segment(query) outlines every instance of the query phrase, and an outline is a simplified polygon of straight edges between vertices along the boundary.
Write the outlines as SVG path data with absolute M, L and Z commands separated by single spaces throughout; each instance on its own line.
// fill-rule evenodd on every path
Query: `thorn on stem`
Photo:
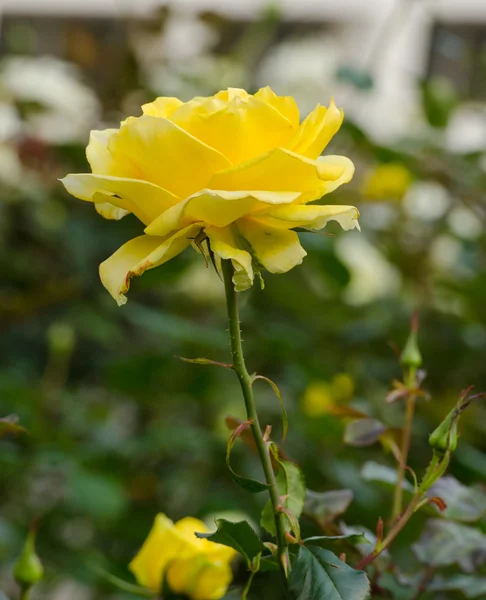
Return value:
M 384 526 L 384 522 L 381 516 L 378 519 L 376 531 L 377 543 L 377 545 L 381 545 L 383 538 Z

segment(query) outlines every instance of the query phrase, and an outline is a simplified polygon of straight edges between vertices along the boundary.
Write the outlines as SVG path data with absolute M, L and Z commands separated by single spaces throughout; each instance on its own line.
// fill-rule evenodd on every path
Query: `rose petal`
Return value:
M 100 265 L 100 277 L 103 284 L 120 306 L 126 303 L 127 299 L 124 294 L 129 290 L 131 277 L 142 275 L 147 270 L 158 266 L 166 262 L 181 252 L 191 244 L 201 226 L 196 224 L 188 227 L 168 237 L 141 236 L 133 239 L 123 245 L 111 256 Z

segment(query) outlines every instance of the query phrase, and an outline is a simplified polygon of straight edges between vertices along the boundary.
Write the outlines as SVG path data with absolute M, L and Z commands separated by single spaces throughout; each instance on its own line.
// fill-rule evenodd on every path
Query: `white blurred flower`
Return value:
M 453 233 L 464 239 L 475 239 L 479 237 L 483 230 L 483 226 L 478 216 L 470 209 L 464 206 L 459 206 L 452 210 L 448 217 L 448 223 Z
M 166 63 L 175 64 L 193 59 L 207 53 L 217 38 L 217 34 L 212 27 L 205 23 L 192 13 L 177 12 L 173 10 L 166 19 L 162 30 L 151 33 L 144 31 L 133 34 L 133 47 L 141 64 L 148 69 L 156 63 L 162 61 Z
M 4 144 L 0 144 L 0 183 L 15 187 L 21 185 L 24 177 L 24 171 L 16 150 L 11 146 Z
M 335 80 L 335 75 L 338 65 L 338 57 L 336 49 L 340 47 L 329 34 L 315 34 L 304 38 L 298 37 L 285 41 L 275 46 L 265 57 L 260 65 L 256 74 L 256 81 L 259 87 L 269 85 L 281 95 L 293 95 L 304 116 L 316 106 L 316 102 L 327 103 L 330 97 L 330 90 L 336 87 L 330 84 Z
M 195 14 L 172 12 L 168 18 L 164 28 L 161 44 L 164 53 L 168 60 L 173 61 L 178 61 L 191 59 L 207 52 L 217 39 L 216 33 L 212 27 L 202 21 Z
M 440 271 L 449 276 L 456 277 L 464 276 L 468 274 L 468 270 L 462 262 L 461 258 L 463 247 L 460 241 L 448 234 L 444 234 L 437 237 L 430 246 L 429 257 L 431 264 L 436 270 Z
M 393 225 L 399 214 L 397 208 L 394 204 L 386 202 L 367 202 L 360 215 L 360 223 L 363 231 L 370 230 L 376 230 L 381 231 L 386 230 Z
M 483 106 L 465 104 L 454 111 L 446 130 L 445 135 L 445 144 L 447 149 L 452 152 L 461 153 L 466 153 L 486 150 L 486 108 Z
M 147 77 L 150 88 L 157 92 L 168 96 L 172 95 L 187 100 L 195 96 L 214 94 L 214 89 L 224 89 L 228 87 L 247 87 L 247 77 L 244 68 L 239 64 L 228 57 L 205 54 L 188 61 L 183 61 L 169 66 L 162 64 L 149 69 Z
M 408 190 L 403 200 L 403 207 L 407 215 L 419 221 L 426 221 L 428 222 L 437 220 L 443 216 L 450 207 L 452 200 L 447 189 L 438 183 L 434 182 L 415 182 Z
M 22 123 L 19 115 L 14 106 L 6 102 L 0 102 L 0 141 L 5 141 L 10 140 L 19 134 L 22 129 Z
M 49 143 L 59 143 L 75 141 L 85 141 L 87 131 L 95 126 L 99 117 L 100 105 L 93 91 L 82 83 L 78 70 L 74 66 L 53 57 L 45 56 L 39 58 L 23 57 L 9 57 L 3 60 L 0 70 L 0 78 L 4 89 L 14 101 L 36 103 L 42 108 L 28 116 L 23 126 L 26 133 Z
M 351 272 L 351 281 L 345 292 L 345 299 L 349 304 L 356 305 L 368 303 L 376 299 L 395 295 L 400 291 L 402 280 L 398 269 L 388 261 L 383 254 L 362 235 L 350 235 L 340 237 L 336 242 L 336 254 Z

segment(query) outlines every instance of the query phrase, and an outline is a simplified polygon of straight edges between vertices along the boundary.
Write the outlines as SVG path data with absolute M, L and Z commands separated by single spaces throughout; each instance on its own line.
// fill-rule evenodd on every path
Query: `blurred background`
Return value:
M 46 581 L 36 589 L 33 599 L 63 600 L 129 599 L 93 572 L 93 563 L 129 580 L 126 566 L 144 539 L 158 510 L 174 518 L 238 512 L 257 522 L 264 498 L 248 495 L 233 484 L 223 463 L 227 437 L 226 416 L 244 417 L 237 380 L 226 370 L 182 363 L 174 355 L 229 361 L 222 283 L 192 250 L 133 281 L 127 306 L 119 309 L 98 280 L 98 265 L 125 241 L 141 233 L 141 224 L 131 215 L 119 222 L 102 220 L 91 205 L 70 198 L 56 179 L 68 173 L 89 170 L 84 153 L 90 129 L 114 126 L 158 95 L 177 96 L 185 100 L 230 86 L 254 90 L 269 84 L 279 95 L 293 94 L 305 116 L 318 102 L 327 105 L 332 95 L 345 111 L 345 122 L 328 152 L 349 155 L 357 165 L 355 179 L 325 201 L 355 205 L 360 209 L 362 233 L 329 228 L 330 235 L 301 234 L 308 254 L 303 266 L 279 277 L 266 274 L 264 292 L 256 288 L 240 295 L 249 368 L 273 378 L 280 386 L 291 417 L 286 452 L 303 466 L 309 488 L 317 491 L 350 489 L 355 497 L 345 516 L 345 523 L 373 528 L 378 515 L 389 515 L 392 494 L 363 477 L 362 468 L 369 460 L 393 467 L 394 459 L 377 445 L 357 449 L 343 442 L 344 422 L 331 414 L 334 404 L 353 406 L 395 428 L 402 424 L 403 405 L 384 403 L 393 379 L 401 377 L 396 348 L 405 344 L 413 310 L 420 313 L 420 342 L 431 400 L 419 402 L 409 463 L 420 473 L 428 461 L 427 436 L 455 402 L 463 387 L 486 388 L 486 3 L 481 0 L 173 0 L 1 0 L 0 9 L 0 418 L 15 414 L 27 432 L 0 440 L 0 587 L 8 597 L 17 597 L 10 573 L 32 517 L 40 517 L 38 548 L 47 570 Z M 463 419 L 460 445 L 450 470 L 459 481 L 480 491 L 486 480 L 486 409 L 478 403 Z M 263 382 L 255 387 L 264 423 L 271 422 L 277 435 L 280 410 Z M 396 542 L 403 566 L 410 571 L 418 567 L 410 546 L 418 536 L 413 526 Z M 257 461 L 242 443 L 234 451 L 235 469 L 258 476 Z

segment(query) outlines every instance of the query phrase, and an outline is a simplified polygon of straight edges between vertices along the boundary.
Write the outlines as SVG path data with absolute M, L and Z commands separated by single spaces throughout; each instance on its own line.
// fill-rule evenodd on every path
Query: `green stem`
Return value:
M 275 518 L 277 536 L 278 558 L 286 575 L 290 568 L 290 564 L 285 534 L 285 515 L 279 509 L 281 503 L 279 496 L 275 475 L 272 465 L 269 449 L 264 440 L 257 412 L 252 389 L 252 380 L 247 370 L 243 354 L 237 298 L 232 279 L 234 272 L 231 260 L 222 260 L 222 270 L 225 288 L 231 347 L 233 362 L 232 366 L 238 377 L 242 391 L 246 408 L 247 417 L 251 422 L 251 429 L 265 476 L 266 483 L 270 485 L 269 492 Z
M 20 596 L 20 600 L 30 600 L 30 592 L 31 586 L 25 587 L 23 585 Z
M 412 499 L 404 513 L 398 519 L 388 534 L 383 541 L 379 542 L 377 546 L 370 554 L 365 557 L 356 565 L 355 569 L 362 570 L 384 552 L 388 548 L 408 522 L 418 507 L 425 494 L 419 491 Z
M 416 398 L 414 393 L 409 393 L 406 402 L 406 413 L 405 424 L 403 432 L 402 443 L 400 457 L 400 462 L 398 466 L 397 479 L 395 489 L 392 516 L 392 520 L 396 520 L 402 512 L 403 506 L 403 485 L 410 447 L 413 420 L 415 408 L 415 402 Z
M 247 600 L 248 594 L 250 590 L 254 577 L 257 571 L 252 571 L 242 594 L 241 599 L 242 600 Z

